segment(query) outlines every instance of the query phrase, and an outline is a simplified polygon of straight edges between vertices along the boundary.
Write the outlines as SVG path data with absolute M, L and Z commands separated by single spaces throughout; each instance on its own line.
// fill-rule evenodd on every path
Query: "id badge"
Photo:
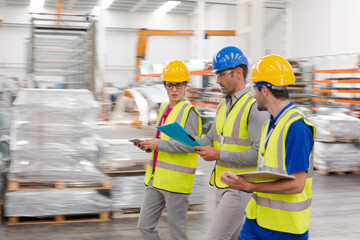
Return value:
M 262 155 L 259 160 L 258 167 L 259 170 L 262 170 L 264 166 L 264 163 L 265 159 Z
M 220 136 L 220 145 L 222 146 L 224 143 L 224 138 L 221 134 Z

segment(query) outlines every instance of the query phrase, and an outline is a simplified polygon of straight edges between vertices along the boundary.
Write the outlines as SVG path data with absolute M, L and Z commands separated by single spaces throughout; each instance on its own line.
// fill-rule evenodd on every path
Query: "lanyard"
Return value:
M 245 93 L 240 97 L 231 105 L 229 111 L 227 112 L 226 110 L 225 117 L 223 123 L 222 129 L 221 132 L 221 136 L 223 135 L 223 131 L 227 117 L 228 117 L 231 111 L 238 101 L 246 94 L 247 94 L 247 92 Z
M 263 146 L 261 155 L 264 156 L 265 150 L 267 146 L 269 139 L 274 129 L 281 118 L 291 109 L 295 108 L 295 105 L 293 104 L 288 106 L 284 109 L 284 110 L 277 118 L 274 124 L 270 130 L 271 131 L 267 131 L 267 133 L 265 141 Z M 270 128 L 270 125 L 269 126 Z

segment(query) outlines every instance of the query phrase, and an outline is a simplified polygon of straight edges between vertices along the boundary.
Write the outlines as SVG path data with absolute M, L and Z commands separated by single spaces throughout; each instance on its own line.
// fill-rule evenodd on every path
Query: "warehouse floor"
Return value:
M 334 240 L 342 239 L 351 240 L 360 239 L 360 175 L 355 175 L 351 174 L 322 176 L 315 174 L 313 186 L 313 196 L 312 211 L 310 233 L 310 239 L 317 240 Z M 84 240 L 93 240 L 97 239 L 106 240 L 130 240 L 141 239 L 136 227 L 137 221 L 136 217 L 127 219 L 114 219 L 109 222 L 91 223 L 54 224 L 40 225 L 8 226 L 3 224 L 0 229 L 0 239 L 13 240 L 35 239 L 40 240 L 52 239 L 61 240 L 69 239 Z M 197 240 L 204 239 L 209 224 L 213 215 L 214 207 L 214 189 L 207 184 L 207 187 L 205 203 L 203 207 L 204 213 L 191 215 L 188 216 L 188 236 L 189 240 Z M 105 125 L 100 127 L 98 131 L 101 136 L 108 138 L 122 138 L 145 137 L 151 137 L 154 130 L 150 128 L 142 129 L 138 129 L 132 128 L 126 125 Z M 159 224 L 159 228 L 160 236 L 165 240 L 170 240 L 169 230 L 166 221 L 166 217 L 161 217 Z M 200 160 L 198 165 L 201 170 L 209 176 L 213 167 L 213 163 L 208 163 Z

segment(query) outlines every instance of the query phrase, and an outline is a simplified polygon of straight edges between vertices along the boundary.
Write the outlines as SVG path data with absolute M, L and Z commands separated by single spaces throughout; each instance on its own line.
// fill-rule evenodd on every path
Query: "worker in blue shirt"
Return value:
M 246 220 L 241 231 L 239 239 L 244 240 L 257 239 L 261 240 L 274 239 L 281 240 L 308 239 L 308 232 L 310 221 L 313 155 L 313 149 L 315 133 L 315 128 L 295 106 L 290 100 L 286 87 L 295 83 L 295 78 L 290 64 L 283 57 L 276 55 L 270 55 L 262 58 L 254 66 L 251 79 L 255 82 L 254 89 L 259 111 L 269 111 L 271 118 L 263 125 L 258 158 L 258 171 L 267 171 L 280 174 L 291 175 L 295 179 L 255 183 L 247 181 L 244 177 L 227 172 L 222 174 L 221 180 L 232 188 L 253 192 L 252 197 L 246 208 Z

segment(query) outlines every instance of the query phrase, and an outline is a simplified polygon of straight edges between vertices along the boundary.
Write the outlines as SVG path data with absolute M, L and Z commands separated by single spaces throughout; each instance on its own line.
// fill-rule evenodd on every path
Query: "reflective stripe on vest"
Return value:
M 246 216 L 250 219 L 256 219 L 257 223 L 263 228 L 275 231 L 296 234 L 303 234 L 309 229 L 310 219 L 310 212 L 312 197 L 311 189 L 312 185 L 313 147 L 309 157 L 309 167 L 305 186 L 303 192 L 298 194 L 277 194 L 254 192 L 250 200 L 246 209 Z M 259 161 L 261 156 L 265 157 L 263 170 L 267 170 L 276 173 L 287 174 L 285 161 L 286 145 L 286 140 L 288 131 L 292 123 L 299 120 L 303 120 L 307 125 L 313 129 L 313 141 L 315 134 L 315 129 L 313 125 L 305 119 L 304 115 L 296 109 L 289 109 L 282 117 L 277 124 L 270 136 L 266 149 L 264 149 L 266 136 L 268 129 L 269 121 L 264 124 L 262 131 L 262 135 L 260 143 L 259 156 Z
M 225 117 L 226 113 L 226 106 L 225 101 L 219 104 L 217 111 L 216 122 L 216 133 L 214 139 L 214 149 L 224 150 L 232 152 L 237 152 L 251 149 L 251 143 L 248 134 L 247 123 L 250 110 L 255 101 L 255 99 L 250 96 L 249 93 L 245 93 L 233 106 L 227 117 Z M 222 161 L 217 160 L 209 183 L 219 188 L 225 188 L 229 187 L 220 180 L 221 175 L 223 172 L 230 171 L 234 173 L 255 171 L 257 166 L 242 167 L 234 166 Z M 221 146 L 221 133 L 223 137 L 223 143 Z
M 196 169 L 198 155 L 195 153 L 173 154 L 159 151 L 158 154 L 156 167 L 154 171 L 153 170 L 154 161 L 153 160 L 154 156 L 154 152 L 153 152 L 145 174 L 145 183 L 147 186 L 153 177 L 153 187 L 173 192 L 186 194 L 191 193 L 193 183 Z M 190 111 L 192 109 L 195 111 L 198 117 L 198 136 L 201 136 L 202 127 L 201 124 L 201 119 L 195 108 L 185 100 L 180 102 L 174 107 L 165 121 L 164 125 L 172 123 L 176 121 L 182 126 L 184 127 Z M 169 105 L 170 104 L 165 104 L 161 109 L 158 117 L 157 124 L 158 125 Z M 160 139 L 169 141 L 171 138 L 161 132 Z

